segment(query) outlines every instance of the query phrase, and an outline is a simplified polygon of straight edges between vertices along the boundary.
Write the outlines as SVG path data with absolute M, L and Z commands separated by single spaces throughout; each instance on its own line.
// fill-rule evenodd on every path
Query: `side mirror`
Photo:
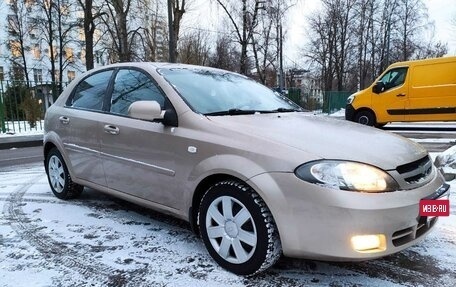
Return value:
M 170 108 L 165 110 L 161 110 L 161 107 L 159 103 L 155 101 L 136 101 L 130 105 L 128 111 L 128 115 L 133 118 L 152 121 L 155 120 L 160 120 L 165 126 L 169 126 L 178 127 L 178 118 L 176 113 L 174 109 Z
M 379 94 L 380 93 L 384 91 L 385 89 L 385 84 L 382 82 L 380 81 L 378 82 L 374 85 L 372 89 L 373 93 Z
M 145 120 L 152 120 L 163 119 L 163 117 L 161 107 L 159 103 L 155 101 L 136 101 L 130 105 L 128 111 L 128 115 L 133 118 Z

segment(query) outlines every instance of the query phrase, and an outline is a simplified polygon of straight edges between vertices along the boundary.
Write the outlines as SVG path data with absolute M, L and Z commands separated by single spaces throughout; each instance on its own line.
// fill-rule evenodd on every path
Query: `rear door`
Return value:
M 89 76 L 76 85 L 64 108 L 60 110 L 59 119 L 59 135 L 63 141 L 64 147 L 69 158 L 68 164 L 76 177 L 104 186 L 106 185 L 100 154 L 100 138 L 98 117 L 102 112 L 105 98 L 113 70 L 106 70 L 95 73 Z
M 378 94 L 373 94 L 372 99 L 372 107 L 374 107 L 377 118 L 377 122 L 384 123 L 391 121 L 404 121 L 405 119 L 406 110 L 405 110 L 408 94 L 408 86 L 405 84 L 408 76 L 407 67 L 392 68 L 382 76 L 380 80 L 383 83 L 384 87 L 383 91 Z

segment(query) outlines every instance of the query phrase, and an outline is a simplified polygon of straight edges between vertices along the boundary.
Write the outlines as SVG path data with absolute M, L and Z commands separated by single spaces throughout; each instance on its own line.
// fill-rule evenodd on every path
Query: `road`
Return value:
M 430 152 L 440 152 L 447 149 L 456 144 L 456 124 L 449 122 L 435 124 L 431 123 L 422 123 L 418 124 L 414 123 L 389 124 L 384 127 L 384 130 L 398 134 L 408 138 L 422 145 Z
M 9 166 L 20 165 L 29 163 L 42 162 L 43 160 L 42 149 L 43 151 L 42 145 L 37 147 L 18 148 L 12 149 L 6 149 L 0 150 L 0 168 Z

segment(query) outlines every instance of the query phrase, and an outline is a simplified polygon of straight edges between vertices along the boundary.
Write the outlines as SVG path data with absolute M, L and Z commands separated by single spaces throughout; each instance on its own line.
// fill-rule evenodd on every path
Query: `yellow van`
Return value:
M 450 121 L 456 121 L 456 57 L 438 58 L 394 63 L 388 67 L 384 73 L 369 87 L 352 95 L 348 99 L 345 114 L 346 119 L 367 125 L 380 127 L 389 122 Z

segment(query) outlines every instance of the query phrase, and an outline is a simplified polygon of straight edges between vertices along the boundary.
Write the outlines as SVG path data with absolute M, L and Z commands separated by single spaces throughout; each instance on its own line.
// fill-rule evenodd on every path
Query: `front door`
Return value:
M 393 121 L 404 121 L 406 113 L 405 109 L 408 96 L 408 87 L 405 83 L 407 78 L 407 67 L 401 67 L 399 68 L 393 68 L 385 73 L 379 81 L 383 83 L 384 89 L 378 94 L 372 94 L 372 106 L 375 107 L 377 122 L 382 123 Z
M 102 159 L 108 187 L 136 197 L 177 209 L 180 201 L 172 191 L 177 189 L 175 151 L 181 150 L 176 139 L 174 127 L 166 127 L 162 123 L 130 118 L 128 114 L 128 108 L 132 102 L 143 100 L 153 100 L 158 102 L 164 110 L 165 97 L 163 93 L 149 75 L 140 70 L 132 69 L 120 69 L 116 75 L 111 100 L 110 113 L 104 114 L 100 122 L 99 129 L 103 131 L 101 137 Z

